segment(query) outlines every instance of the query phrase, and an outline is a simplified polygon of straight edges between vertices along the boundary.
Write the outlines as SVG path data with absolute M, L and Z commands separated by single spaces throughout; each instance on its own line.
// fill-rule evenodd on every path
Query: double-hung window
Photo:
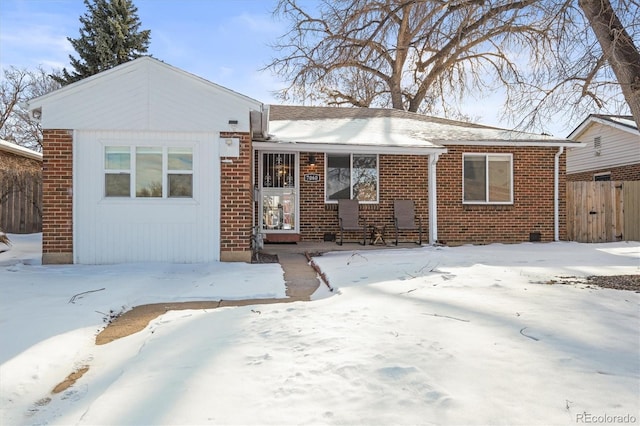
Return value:
M 513 159 L 511 154 L 463 154 L 463 202 L 471 204 L 511 204 L 513 201 Z
M 378 202 L 378 156 L 374 154 L 326 154 L 326 177 L 325 202 L 334 202 L 340 199 L 355 199 L 365 203 L 374 203 Z
M 191 147 L 157 147 L 105 146 L 105 197 L 154 198 L 193 198 L 193 151 Z
M 110 197 L 129 197 L 131 190 L 131 149 L 127 146 L 107 146 L 105 149 L 105 196 Z

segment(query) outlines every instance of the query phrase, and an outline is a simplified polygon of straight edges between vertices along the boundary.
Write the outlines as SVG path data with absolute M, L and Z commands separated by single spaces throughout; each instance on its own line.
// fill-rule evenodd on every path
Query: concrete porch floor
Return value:
M 398 246 L 392 243 L 381 244 L 373 245 L 368 243 L 364 246 L 358 243 L 345 241 L 343 245 L 339 245 L 335 242 L 328 242 L 318 241 L 316 242 L 278 243 L 264 243 L 263 253 L 279 255 L 283 253 L 297 253 L 302 254 L 307 253 L 314 255 L 335 251 L 360 251 L 367 250 L 419 248 L 418 244 L 411 242 L 399 242 Z M 423 246 L 428 244 L 428 242 L 423 242 Z

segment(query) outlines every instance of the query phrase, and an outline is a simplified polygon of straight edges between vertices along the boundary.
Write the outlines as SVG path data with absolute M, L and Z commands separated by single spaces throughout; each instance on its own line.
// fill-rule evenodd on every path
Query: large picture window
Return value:
M 513 179 L 512 154 L 463 154 L 463 202 L 481 204 L 485 203 L 490 204 L 509 204 L 513 202 L 513 198 L 512 183 Z
M 378 156 L 374 154 L 327 154 L 326 165 L 326 202 L 332 202 L 341 199 L 356 199 L 362 202 L 378 203 Z
M 165 198 L 191 198 L 193 194 L 193 151 L 191 147 L 141 147 L 119 146 L 105 146 L 105 197 Z

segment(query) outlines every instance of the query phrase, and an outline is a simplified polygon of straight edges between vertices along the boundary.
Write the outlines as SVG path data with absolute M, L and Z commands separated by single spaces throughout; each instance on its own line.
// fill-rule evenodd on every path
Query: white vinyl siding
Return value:
M 219 135 L 212 133 L 133 132 L 123 131 L 76 131 L 74 137 L 74 262 L 84 264 L 102 264 L 136 262 L 161 262 L 186 263 L 218 261 L 220 252 L 220 162 L 216 161 Z M 126 158 L 121 156 L 118 161 L 115 154 L 111 162 L 105 161 L 105 147 L 126 147 L 131 151 L 139 147 L 162 147 L 167 157 L 171 149 L 193 152 L 192 170 L 188 171 L 188 162 L 183 155 L 182 161 L 168 161 L 164 167 L 167 178 L 174 172 L 183 175 L 189 172 L 193 174 L 193 197 L 140 198 L 122 197 L 104 197 L 105 170 L 109 164 L 121 171 L 126 169 Z M 129 162 L 136 162 L 132 155 Z
M 238 121 L 237 130 L 243 132 L 249 131 L 249 110 L 261 110 L 262 104 L 255 100 L 148 57 L 143 57 L 120 65 L 109 70 L 58 90 L 42 98 L 42 127 L 51 129 L 159 131 L 184 132 L 203 132 L 228 130 L 230 118 Z M 50 106 L 51 98 L 55 99 L 55 104 Z
M 635 134 L 598 123 L 593 123 L 576 141 L 587 143 L 585 147 L 569 149 L 567 153 L 567 170 L 569 174 L 594 170 L 598 170 L 640 163 L 640 136 Z M 596 138 L 601 138 L 598 144 Z

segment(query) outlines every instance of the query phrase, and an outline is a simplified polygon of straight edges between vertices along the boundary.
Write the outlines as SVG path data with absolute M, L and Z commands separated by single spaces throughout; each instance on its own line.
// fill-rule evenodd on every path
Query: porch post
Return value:
M 429 154 L 428 183 L 428 198 L 429 220 L 429 244 L 434 245 L 438 239 L 437 218 L 437 194 L 436 165 L 440 155 L 440 153 Z

